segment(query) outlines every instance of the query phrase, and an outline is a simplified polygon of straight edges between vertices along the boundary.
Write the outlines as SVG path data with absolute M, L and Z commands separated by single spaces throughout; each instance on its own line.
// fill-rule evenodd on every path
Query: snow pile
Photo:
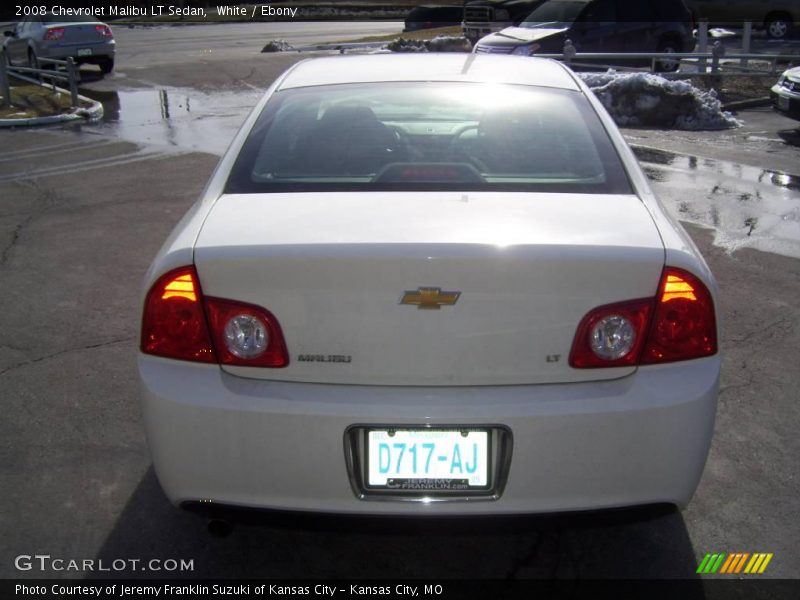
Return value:
M 465 36 L 451 36 L 439 35 L 428 41 L 426 45 L 429 52 L 471 52 L 472 48 L 471 42 Z
M 395 8 L 360 7 L 354 6 L 341 7 L 323 6 L 305 6 L 298 9 L 297 16 L 309 20 L 319 19 L 360 20 L 380 19 L 403 20 L 406 16 L 408 12 L 408 8 L 399 7 Z
M 721 104 L 714 90 L 704 91 L 694 87 L 689 81 L 668 80 L 658 75 L 647 73 L 618 73 L 611 71 L 604 73 L 580 73 L 579 75 L 595 94 L 618 124 L 622 126 L 658 126 L 686 130 L 724 129 L 742 125 L 732 114 L 721 109 Z
M 407 40 L 402 37 L 387 44 L 386 48 L 393 52 L 427 52 L 424 41 L 418 40 Z
M 468 39 L 462 36 L 449 36 L 439 35 L 430 40 L 408 40 L 401 38 L 390 43 L 386 46 L 389 51 L 396 52 L 462 52 L 469 53 L 472 49 L 472 44 Z
M 264 53 L 282 52 L 295 50 L 289 43 L 284 40 L 274 40 L 269 42 L 262 48 L 261 52 Z

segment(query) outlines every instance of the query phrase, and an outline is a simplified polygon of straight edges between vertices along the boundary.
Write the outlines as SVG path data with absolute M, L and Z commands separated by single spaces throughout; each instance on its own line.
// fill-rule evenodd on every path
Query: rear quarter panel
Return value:
M 665 255 L 665 264 L 685 269 L 697 275 L 709 289 L 716 305 L 718 305 L 718 286 L 704 258 L 694 242 L 679 222 L 671 216 L 649 186 L 648 180 L 631 149 L 615 123 L 602 104 L 581 79 L 573 74 L 577 84 L 597 113 L 619 154 L 635 192 L 649 211 L 662 239 Z M 717 327 L 719 332 L 719 311 L 716 311 Z

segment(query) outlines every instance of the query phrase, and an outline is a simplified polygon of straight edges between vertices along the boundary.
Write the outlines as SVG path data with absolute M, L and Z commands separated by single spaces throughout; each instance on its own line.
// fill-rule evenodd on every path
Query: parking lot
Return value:
M 0 132 L 0 394 L 5 410 L 0 425 L 0 468 L 5 507 L 0 514 L 0 577 L 83 577 L 86 573 L 16 569 L 14 560 L 18 555 L 41 553 L 68 559 L 192 559 L 193 571 L 167 574 L 184 577 L 420 577 L 424 578 L 629 577 L 693 578 L 699 562 L 707 552 L 769 552 L 775 555 L 764 577 L 800 578 L 800 482 L 798 474 L 800 407 L 800 259 L 745 247 L 732 253 L 714 242 L 713 231 L 688 226 L 719 282 L 723 371 L 714 443 L 700 487 L 686 511 L 636 510 L 618 513 L 501 519 L 431 521 L 367 520 L 273 514 L 248 519 L 224 539 L 208 535 L 202 518 L 174 509 L 162 494 L 151 467 L 138 402 L 136 360 L 140 284 L 149 263 L 168 233 L 201 191 L 230 135 L 260 92 L 299 55 L 259 55 L 256 42 L 215 50 L 214 41 L 201 36 L 177 54 L 151 62 L 140 57 L 147 45 L 129 32 L 135 52 L 119 57 L 116 75 L 105 79 L 87 72 L 82 91 L 107 102 L 118 118 L 100 124 Z M 800 150 L 793 122 L 763 109 L 740 113 L 746 129 L 730 132 L 679 134 L 645 130 L 626 130 L 631 143 L 800 175 Z M 158 100 L 165 91 L 172 99 L 165 118 L 163 101 L 137 109 L 136 92 Z M 696 193 L 704 194 L 721 175 L 712 168 L 702 174 Z M 165 573 L 128 568 L 111 574 L 118 577 L 161 576 Z M 786 202 L 800 203 L 800 189 L 784 185 L 777 191 Z M 208 103 L 190 110 L 186 101 L 196 97 Z

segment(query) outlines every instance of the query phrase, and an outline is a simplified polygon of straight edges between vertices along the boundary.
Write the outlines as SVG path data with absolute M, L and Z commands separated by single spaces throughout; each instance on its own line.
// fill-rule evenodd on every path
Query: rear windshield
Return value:
M 625 172 L 601 122 L 582 93 L 541 87 L 471 83 L 421 83 L 417 82 L 321 86 L 286 90 L 275 93 L 263 110 L 237 158 L 225 190 L 230 193 L 422 190 L 494 191 L 499 190 L 592 193 L 632 193 Z

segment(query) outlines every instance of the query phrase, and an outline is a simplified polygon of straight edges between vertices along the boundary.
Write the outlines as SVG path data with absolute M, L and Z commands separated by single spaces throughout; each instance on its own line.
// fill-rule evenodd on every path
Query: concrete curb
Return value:
M 7 127 L 23 127 L 55 124 L 80 120 L 96 120 L 102 118 L 103 114 L 103 107 L 101 103 L 84 96 L 78 95 L 79 100 L 91 104 L 88 108 L 79 107 L 58 115 L 52 115 L 40 117 L 13 119 L 0 119 L 0 128 Z M 38 85 L 52 89 L 52 86 L 43 84 L 38 80 L 14 73 L 13 77 Z M 56 86 L 55 89 L 62 94 L 69 95 L 69 91 Z
M 771 105 L 771 99 L 768 97 L 762 97 L 751 99 L 731 102 L 721 105 L 721 109 L 726 111 L 767 106 Z

